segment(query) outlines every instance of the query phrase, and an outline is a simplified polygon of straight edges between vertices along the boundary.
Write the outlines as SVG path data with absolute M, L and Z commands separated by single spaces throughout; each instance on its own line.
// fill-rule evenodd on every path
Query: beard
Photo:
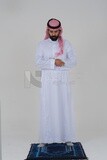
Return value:
M 50 38 L 52 41 L 56 41 L 57 40 L 59 36 L 50 36 Z

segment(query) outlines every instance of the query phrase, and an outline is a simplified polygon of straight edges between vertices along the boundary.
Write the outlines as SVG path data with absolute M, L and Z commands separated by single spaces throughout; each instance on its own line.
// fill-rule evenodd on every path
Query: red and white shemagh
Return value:
M 54 18 L 50 19 L 47 23 L 47 25 L 45 39 L 48 39 L 49 37 L 49 35 L 48 30 L 51 29 L 56 30 L 60 30 L 60 33 L 58 38 L 59 48 L 60 49 L 59 52 L 55 53 L 56 56 L 58 56 L 62 54 L 63 54 L 63 44 L 64 46 L 63 42 L 62 33 L 63 30 L 61 26 L 61 22 L 58 20 Z

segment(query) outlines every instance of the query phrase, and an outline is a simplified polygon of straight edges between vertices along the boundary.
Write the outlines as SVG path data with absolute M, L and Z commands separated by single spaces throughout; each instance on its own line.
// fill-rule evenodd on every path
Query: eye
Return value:
M 50 33 L 53 33 L 53 31 L 49 30 Z

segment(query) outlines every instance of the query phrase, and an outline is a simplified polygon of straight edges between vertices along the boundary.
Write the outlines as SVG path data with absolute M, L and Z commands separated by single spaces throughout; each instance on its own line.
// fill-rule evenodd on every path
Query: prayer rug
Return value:
M 80 142 L 76 142 L 71 146 L 69 146 L 65 143 L 58 143 L 44 144 L 46 145 L 42 147 L 38 147 L 38 143 L 36 144 L 31 144 L 31 147 L 26 160 L 88 160 L 88 159 L 83 148 L 81 143 Z

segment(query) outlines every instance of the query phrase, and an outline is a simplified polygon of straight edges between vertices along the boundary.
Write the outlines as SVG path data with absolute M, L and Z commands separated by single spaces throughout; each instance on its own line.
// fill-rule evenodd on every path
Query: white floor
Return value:
M 84 143 L 83 142 L 83 146 L 88 158 L 90 159 L 88 160 L 107 160 L 107 137 L 99 137 L 95 139 L 93 139 Z
M 8 141 L 4 141 L 2 144 L 2 160 L 22 160 L 26 159 L 27 156 L 30 148 L 30 144 L 35 142 L 30 139 L 25 136 L 22 136 L 25 138 L 21 138 L 19 137 L 15 138 L 14 136 L 10 137 L 9 137 Z M 107 137 L 97 137 L 96 139 L 92 139 L 89 141 L 82 142 L 83 147 L 87 156 L 89 159 L 90 160 L 107 160 Z

